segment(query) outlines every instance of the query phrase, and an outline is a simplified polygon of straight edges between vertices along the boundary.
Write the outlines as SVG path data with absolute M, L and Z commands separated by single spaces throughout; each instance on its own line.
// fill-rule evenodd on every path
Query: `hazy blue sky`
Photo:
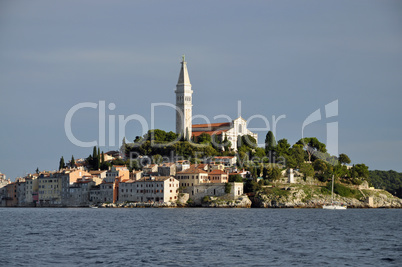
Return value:
M 399 1 L 274 1 L 0 1 L 0 171 L 13 178 L 36 170 L 53 170 L 57 168 L 59 159 L 62 155 L 67 159 L 89 156 L 93 149 L 78 147 L 70 142 L 65 133 L 64 122 L 67 113 L 74 105 L 84 102 L 115 104 L 115 110 L 106 109 L 106 116 L 128 116 L 134 114 L 142 115 L 150 125 L 151 104 L 163 102 L 175 103 L 174 91 L 179 73 L 181 55 L 185 53 L 193 90 L 193 114 L 203 114 L 216 123 L 214 116 L 224 114 L 236 119 L 238 100 L 242 101 L 242 116 L 246 119 L 258 114 L 267 117 L 272 126 L 272 116 L 287 115 L 277 123 L 276 139 L 286 138 L 292 144 L 301 138 L 302 124 L 309 114 L 335 100 L 339 100 L 339 115 L 310 125 L 305 129 L 306 136 L 317 136 L 321 141 L 326 142 L 326 123 L 337 121 L 339 126 L 339 152 L 348 154 L 354 163 L 365 163 L 372 169 L 394 170 L 402 171 L 402 104 L 402 5 Z M 72 131 L 83 142 L 98 139 L 98 110 L 87 108 L 79 111 L 73 117 Z M 168 108 L 157 108 L 155 128 L 175 131 L 175 110 Z M 138 122 L 129 122 L 125 134 L 128 140 L 132 140 L 143 131 Z M 263 121 L 256 119 L 250 123 L 250 127 L 264 127 Z M 266 131 L 258 131 L 260 144 L 264 142 Z M 107 140 L 104 151 L 116 149 Z M 116 144 L 119 133 L 116 128 Z

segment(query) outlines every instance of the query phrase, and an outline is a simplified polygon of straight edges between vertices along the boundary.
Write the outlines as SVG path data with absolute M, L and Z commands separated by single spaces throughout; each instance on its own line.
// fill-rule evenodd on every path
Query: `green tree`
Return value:
M 267 168 L 266 173 L 268 179 L 272 181 L 275 181 L 279 179 L 282 175 L 282 174 L 281 170 L 277 167 L 272 167 L 274 168 Z
M 140 136 L 136 136 L 135 140 L 134 138 L 134 143 L 138 143 L 144 138 Z
M 286 166 L 289 168 L 298 168 L 304 163 L 305 159 L 305 152 L 302 145 L 295 144 L 294 146 L 287 151 L 289 151 L 287 155 L 286 154 L 284 155 L 286 160 Z
M 161 155 L 159 154 L 157 154 L 153 156 L 153 162 L 154 164 L 158 164 L 162 163 L 163 159 Z
M 75 160 L 73 154 L 70 162 L 70 166 L 73 168 L 74 168 L 76 164 L 75 165 Z
M 275 148 L 276 156 L 284 156 L 289 155 L 290 151 L 289 152 L 290 146 L 290 145 L 287 140 L 288 139 L 280 139 L 277 144 Z
M 303 172 L 303 174 L 305 178 L 309 177 L 313 177 L 314 175 L 314 170 L 312 166 L 310 165 L 312 164 L 305 163 L 301 164 L 301 165 L 299 169 L 302 174 Z
M 303 138 L 299 140 L 296 144 L 301 144 L 306 149 L 308 156 L 308 160 L 311 161 L 312 156 L 316 154 L 319 154 L 319 152 L 324 153 L 328 150 L 326 150 L 326 145 L 323 143 L 319 142 L 317 138 L 313 137 L 309 137 L 311 138 Z
M 93 148 L 93 151 L 92 158 L 97 158 L 97 149 L 95 145 Z
M 210 135 L 206 133 L 203 133 L 198 137 L 197 142 L 197 143 L 202 144 L 210 144 L 211 142 L 211 137 Z
M 327 170 L 327 165 L 324 161 L 320 159 L 316 159 L 313 163 L 313 166 L 314 170 L 322 174 L 323 173 Z
M 223 144 L 225 151 L 230 151 L 231 149 L 232 144 L 228 139 L 226 133 L 223 141 Z
M 352 172 L 355 172 L 355 175 L 357 175 L 357 177 L 363 178 L 367 178 L 369 177 L 369 173 L 368 166 L 367 166 L 364 164 L 357 164 L 352 167 Z
M 237 174 L 235 175 L 229 175 L 229 182 L 242 182 L 243 180 L 241 175 Z
M 257 146 L 257 142 L 255 138 L 250 135 L 244 135 L 241 137 L 242 141 L 242 145 L 248 146 L 250 148 L 256 148 Z
M 231 192 L 232 184 L 228 183 L 226 183 L 225 186 L 225 193 L 228 194 Z
M 256 192 L 260 190 L 261 190 L 261 185 L 256 182 L 252 180 L 247 180 L 244 186 L 244 192 L 247 193 L 251 193 Z
M 59 162 L 59 170 L 63 169 L 65 166 L 64 157 L 62 156 Z
M 272 132 L 273 131 L 269 131 L 266 136 L 265 143 L 265 152 L 267 156 L 273 155 L 272 154 L 277 145 L 274 135 Z
M 350 158 L 345 154 L 340 154 L 338 158 L 339 162 L 342 164 L 350 164 L 351 162 Z

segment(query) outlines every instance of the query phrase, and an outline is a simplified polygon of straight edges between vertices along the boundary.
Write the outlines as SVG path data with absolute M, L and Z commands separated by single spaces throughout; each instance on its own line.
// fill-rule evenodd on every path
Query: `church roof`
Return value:
M 231 122 L 227 122 L 223 123 L 218 123 L 202 124 L 193 124 L 192 126 L 193 130 L 195 128 L 208 128 L 206 127 L 210 128 L 223 127 L 229 127 L 231 126 Z
M 190 81 L 188 72 L 187 67 L 187 63 L 184 59 L 184 57 L 183 56 L 183 61 L 181 62 L 182 66 L 180 72 L 178 82 L 177 84 L 186 84 L 190 85 Z
M 226 130 L 219 130 L 215 131 L 200 131 L 196 132 L 198 131 L 194 132 L 193 130 L 192 135 L 192 136 L 197 137 L 204 133 L 212 136 L 213 135 L 221 135 L 222 133 L 228 131 Z

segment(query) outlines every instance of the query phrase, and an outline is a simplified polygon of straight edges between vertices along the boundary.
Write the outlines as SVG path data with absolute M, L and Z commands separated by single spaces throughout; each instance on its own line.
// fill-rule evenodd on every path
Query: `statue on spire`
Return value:
M 185 55 L 183 53 L 182 58 L 182 62 L 185 62 Z

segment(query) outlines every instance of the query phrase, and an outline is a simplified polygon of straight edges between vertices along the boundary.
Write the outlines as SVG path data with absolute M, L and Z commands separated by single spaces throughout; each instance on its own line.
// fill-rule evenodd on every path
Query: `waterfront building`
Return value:
M 7 205 L 7 197 L 8 199 L 7 192 L 7 185 L 11 183 L 11 181 L 6 179 L 6 175 L 0 172 L 0 207 L 3 207 Z
M 144 177 L 139 180 L 135 182 L 136 188 L 136 200 L 133 201 L 146 202 L 150 201 L 159 202 L 173 202 L 177 201 L 179 190 L 179 181 L 171 176 L 158 176 L 156 177 L 152 176 L 150 177 Z
M 40 205 L 61 205 L 62 203 L 63 178 L 55 173 L 42 173 L 38 178 L 38 201 Z M 64 196 L 67 197 L 67 194 Z
M 131 180 L 128 180 L 122 181 L 119 186 L 119 202 L 133 202 L 138 201 L 137 198 L 137 186 L 136 188 L 137 183 L 136 182 L 141 179 L 141 178 L 137 180 L 129 179 Z
M 26 183 L 25 178 L 17 178 L 16 181 L 16 189 L 18 204 L 16 205 L 21 206 L 25 206 L 26 196 Z
M 97 196 L 97 200 L 98 198 L 100 202 L 105 202 L 112 203 L 113 201 L 113 186 L 114 182 L 105 182 L 105 181 L 99 185 L 99 195 Z M 94 197 L 94 195 L 92 194 L 90 194 L 90 198 Z
M 230 199 L 236 199 L 243 194 L 243 183 L 236 183 L 233 182 L 229 183 L 207 183 L 195 185 L 194 186 L 184 187 L 182 192 L 189 194 L 189 197 L 193 200 L 195 204 L 201 204 L 202 200 L 205 196 L 216 197 L 226 196 Z M 229 193 L 227 193 L 227 189 L 231 189 Z M 229 188 L 226 187 L 229 186 Z
M 148 201 L 157 202 L 173 202 L 177 201 L 179 185 L 179 181 L 172 176 L 153 176 L 149 177 L 144 177 L 137 181 L 130 180 L 119 182 L 119 191 L 118 202 L 150 202 Z
M 35 206 L 35 205 L 38 200 L 38 187 L 39 189 L 38 178 L 39 174 L 30 174 L 25 177 L 25 202 L 27 206 Z
M 6 196 L 5 198 L 6 202 L 6 206 L 8 207 L 12 207 L 17 206 L 18 203 L 16 183 L 14 182 L 7 184 L 6 187 Z
M 67 205 L 70 206 L 89 206 L 90 195 L 89 193 L 92 186 L 95 186 L 95 182 L 91 179 L 81 179 L 69 186 L 69 191 L 70 197 Z

